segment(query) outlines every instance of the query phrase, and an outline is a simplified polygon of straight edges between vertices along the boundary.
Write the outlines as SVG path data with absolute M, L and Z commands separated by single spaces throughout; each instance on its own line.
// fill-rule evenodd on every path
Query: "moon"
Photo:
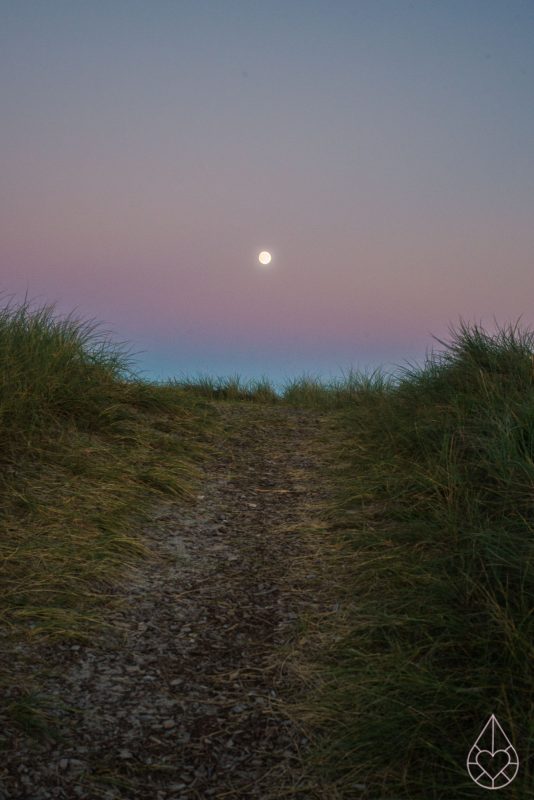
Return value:
M 263 265 L 267 265 L 271 262 L 272 258 L 271 254 L 267 251 L 263 251 L 259 253 L 258 258 L 259 262 Z

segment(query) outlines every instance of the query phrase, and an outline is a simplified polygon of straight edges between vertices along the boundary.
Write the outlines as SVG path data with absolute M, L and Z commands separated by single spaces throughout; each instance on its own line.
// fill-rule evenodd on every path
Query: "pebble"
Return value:
M 61 770 L 66 770 L 68 769 L 74 772 L 80 772 L 86 769 L 86 762 L 79 759 L 73 758 L 63 758 L 59 761 L 58 765 Z

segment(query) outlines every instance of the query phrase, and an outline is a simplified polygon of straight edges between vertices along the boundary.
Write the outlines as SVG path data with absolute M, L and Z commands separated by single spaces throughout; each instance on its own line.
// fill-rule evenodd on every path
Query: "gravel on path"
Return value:
M 0 766 L 0 800 L 183 800 L 292 797 L 304 800 L 321 796 L 311 785 L 302 762 L 309 743 L 298 725 L 282 713 L 279 702 L 293 690 L 280 653 L 298 634 L 301 615 L 322 605 L 318 588 L 317 551 L 299 529 L 313 519 L 326 493 L 321 484 L 321 440 L 329 416 L 319 411 L 276 405 L 217 402 L 222 433 L 217 452 L 207 467 L 194 504 L 166 502 L 157 507 L 142 537 L 157 557 L 139 562 L 120 587 L 121 603 L 105 613 L 111 628 L 88 645 L 63 643 L 36 646 L 35 663 L 47 668 L 42 680 L 43 693 L 56 700 L 57 723 L 64 740 L 34 741 L 14 731 Z

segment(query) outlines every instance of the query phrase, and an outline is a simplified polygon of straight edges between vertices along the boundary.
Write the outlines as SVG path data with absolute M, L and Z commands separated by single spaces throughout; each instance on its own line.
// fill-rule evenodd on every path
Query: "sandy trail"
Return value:
M 143 536 L 159 557 L 139 564 L 122 588 L 124 603 L 106 615 L 116 633 L 101 636 L 89 646 L 68 644 L 43 647 L 40 658 L 46 658 L 48 672 L 42 690 L 64 704 L 58 718 L 63 741 L 36 744 L 18 735 L 5 753 L 0 771 L 0 798 L 118 800 L 181 800 L 294 797 L 304 799 L 320 796 L 309 788 L 300 762 L 308 741 L 278 707 L 278 700 L 291 699 L 292 686 L 280 653 L 298 637 L 298 622 L 302 615 L 320 608 L 318 553 L 307 524 L 317 516 L 317 505 L 326 497 L 320 481 L 321 443 L 328 425 L 328 414 L 288 407 L 223 402 L 215 404 L 224 426 L 217 457 L 209 464 L 195 503 L 187 508 L 168 502 L 157 509 Z

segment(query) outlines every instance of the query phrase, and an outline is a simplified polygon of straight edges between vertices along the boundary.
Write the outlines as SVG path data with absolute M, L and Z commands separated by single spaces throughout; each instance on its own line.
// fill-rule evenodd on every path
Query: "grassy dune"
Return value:
M 397 378 L 349 373 L 346 378 L 325 383 L 308 375 L 289 382 L 277 397 L 269 393 L 267 382 L 244 384 L 237 379 L 206 380 L 194 389 L 207 396 L 324 407 L 337 414 L 340 436 L 335 448 L 335 467 L 329 476 L 337 492 L 328 516 L 330 529 L 340 548 L 330 570 L 343 574 L 344 614 L 326 630 L 314 668 L 320 690 L 299 711 L 320 734 L 313 758 L 318 773 L 333 781 L 342 798 L 469 798 L 477 790 L 464 768 L 468 751 L 491 714 L 496 714 L 520 756 L 520 771 L 516 780 L 506 788 L 507 796 L 519 800 L 531 796 L 534 743 L 534 600 L 534 333 L 509 325 L 492 336 L 477 326 L 461 324 L 421 368 L 406 368 Z
M 149 385 L 134 378 L 126 352 L 108 341 L 92 323 L 54 317 L 53 307 L 33 309 L 26 304 L 5 307 L 0 313 L 0 612 L 4 624 L 13 636 L 83 637 L 98 619 L 93 609 L 105 601 L 126 561 L 146 551 L 142 541 L 135 532 L 155 495 L 175 495 L 186 498 L 191 492 L 197 473 L 196 463 L 206 448 L 206 435 L 211 417 L 204 403 L 177 387 Z
M 505 791 L 514 800 L 530 797 L 534 732 L 533 698 L 534 334 L 510 326 L 491 336 L 476 326 L 461 325 L 441 351 L 431 354 L 422 368 L 406 369 L 397 379 L 353 373 L 328 385 L 305 375 L 276 392 L 267 379 L 246 383 L 238 377 L 187 379 L 157 386 L 137 379 L 125 350 L 109 342 L 92 323 L 55 317 L 52 307 L 33 310 L 26 304 L 0 310 L 0 609 L 6 646 L 19 638 L 84 638 L 99 624 L 99 607 L 113 600 L 113 589 L 127 562 L 147 554 L 139 528 L 154 498 L 173 495 L 188 501 L 215 430 L 213 399 L 320 406 L 335 414 L 340 434 L 330 475 L 336 494 L 327 519 L 340 561 L 325 553 L 333 577 L 343 563 L 343 614 L 332 616 L 314 665 L 318 688 L 302 712 L 318 733 L 313 760 L 319 775 L 335 782 L 340 798 L 469 798 L 476 789 L 464 770 L 467 753 L 489 715 L 495 713 L 519 752 L 521 774 Z M 0 679 L 8 689 L 18 679 L 3 669 Z M 33 712 L 18 700 L 21 718 Z
M 331 524 L 342 544 L 347 611 L 339 635 L 318 663 L 323 689 L 307 712 L 323 734 L 314 760 L 321 771 L 338 781 L 342 797 L 403 798 L 469 798 L 477 790 L 464 769 L 467 753 L 488 717 L 494 712 L 514 744 L 521 760 L 519 777 L 505 789 L 509 798 L 531 797 L 534 742 L 533 684 L 534 514 L 534 335 L 509 326 L 492 337 L 476 326 L 461 325 L 442 352 L 432 354 L 422 369 L 408 369 L 395 384 L 380 379 L 347 404 L 339 416 L 344 441 L 333 477 L 338 488 L 337 503 L 331 510 Z

